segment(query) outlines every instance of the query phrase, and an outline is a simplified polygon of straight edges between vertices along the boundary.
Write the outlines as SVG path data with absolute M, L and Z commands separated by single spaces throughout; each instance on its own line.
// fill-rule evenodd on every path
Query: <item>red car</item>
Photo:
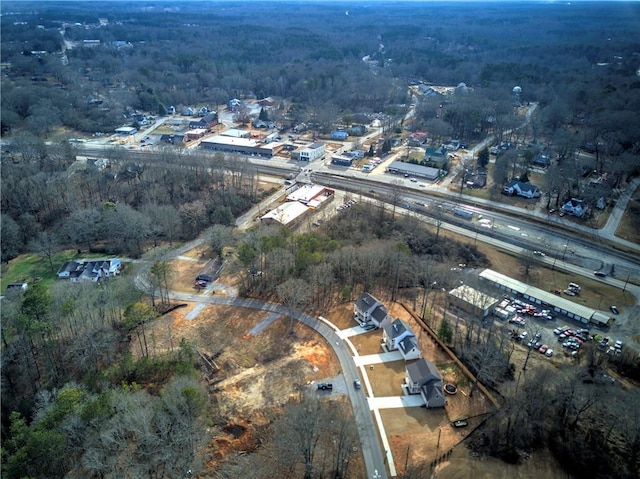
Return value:
M 539 348 L 538 352 L 544 354 L 549 348 L 549 346 L 545 344 L 544 344 Z

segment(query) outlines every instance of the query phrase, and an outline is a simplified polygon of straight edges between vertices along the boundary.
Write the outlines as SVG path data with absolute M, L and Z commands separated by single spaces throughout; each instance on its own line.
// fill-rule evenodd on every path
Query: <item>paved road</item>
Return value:
M 372 419 L 368 402 L 363 391 L 352 387 L 354 380 L 359 378 L 357 368 L 346 344 L 338 335 L 336 331 L 327 324 L 299 311 L 290 311 L 284 306 L 255 299 L 239 298 L 234 290 L 227 290 L 228 296 L 210 296 L 205 294 L 170 292 L 169 296 L 172 300 L 198 302 L 197 308 L 205 304 L 220 304 L 268 311 L 274 314 L 290 316 L 321 334 L 333 349 L 340 363 L 347 386 L 347 392 L 352 405 L 355 420 L 360 440 L 361 448 L 368 476 L 383 479 L 387 478 L 385 459 L 379 445 L 377 432 Z M 165 254 L 164 260 L 180 256 L 189 250 L 204 243 L 208 236 L 204 235 L 199 238 Z M 135 279 L 136 287 L 147 292 L 151 290 L 147 276 L 150 264 L 143 267 Z

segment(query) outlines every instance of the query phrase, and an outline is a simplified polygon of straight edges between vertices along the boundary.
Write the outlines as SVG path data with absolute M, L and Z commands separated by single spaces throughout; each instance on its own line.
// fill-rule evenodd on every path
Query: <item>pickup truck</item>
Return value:
M 317 389 L 320 390 L 332 390 L 333 388 L 332 383 L 321 382 L 317 384 Z

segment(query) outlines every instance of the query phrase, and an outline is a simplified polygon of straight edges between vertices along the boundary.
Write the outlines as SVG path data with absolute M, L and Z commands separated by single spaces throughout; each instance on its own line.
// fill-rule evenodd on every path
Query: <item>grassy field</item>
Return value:
M 53 269 L 47 259 L 35 254 L 27 254 L 21 255 L 7 263 L 2 265 L 2 276 L 0 280 L 0 290 L 4 292 L 8 284 L 15 282 L 20 282 L 25 281 L 28 283 L 41 282 L 48 286 L 52 285 L 57 276 L 57 272 L 66 261 L 73 260 L 104 257 L 104 255 L 96 254 L 79 254 L 74 250 L 68 250 L 54 254 L 52 259 Z
M 634 194 L 630 200 L 624 215 L 623 215 L 616 232 L 616 236 L 635 243 L 640 243 L 640 188 Z

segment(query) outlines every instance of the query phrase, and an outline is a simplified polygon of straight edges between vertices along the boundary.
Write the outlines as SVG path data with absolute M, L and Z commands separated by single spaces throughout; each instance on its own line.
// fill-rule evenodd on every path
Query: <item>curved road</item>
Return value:
M 212 289 L 225 289 L 229 296 L 210 296 L 202 294 L 181 293 L 172 291 L 168 294 L 172 300 L 195 302 L 201 304 L 219 304 L 267 311 L 291 317 L 313 329 L 323 336 L 334 351 L 339 361 L 347 386 L 347 392 L 351 403 L 360 441 L 360 445 L 367 472 L 367 477 L 378 479 L 387 479 L 385 460 L 378 439 L 378 435 L 370 411 L 367 399 L 363 390 L 357 390 L 351 386 L 354 380 L 359 378 L 357 368 L 346 344 L 329 325 L 306 314 L 295 310 L 292 311 L 281 305 L 260 300 L 237 297 L 237 292 L 216 283 Z M 174 258 L 205 242 L 206 234 L 197 239 L 163 255 L 164 259 Z M 137 287 L 142 291 L 149 292 L 151 288 L 147 276 L 150 267 L 150 263 L 144 265 L 134 280 Z

